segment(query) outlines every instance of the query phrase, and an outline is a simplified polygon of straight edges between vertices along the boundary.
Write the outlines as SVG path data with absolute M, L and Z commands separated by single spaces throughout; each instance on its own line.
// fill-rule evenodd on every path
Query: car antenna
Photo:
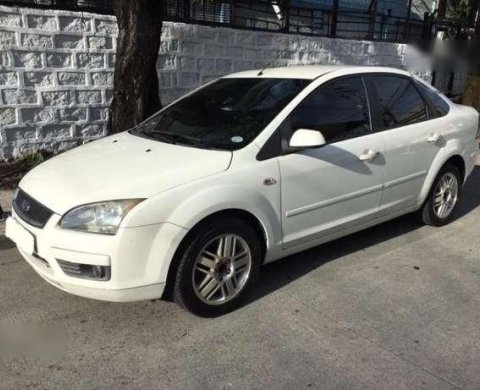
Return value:
M 262 76 L 264 72 L 266 69 L 265 67 L 264 69 L 260 70 L 260 72 L 256 75 L 258 76 Z

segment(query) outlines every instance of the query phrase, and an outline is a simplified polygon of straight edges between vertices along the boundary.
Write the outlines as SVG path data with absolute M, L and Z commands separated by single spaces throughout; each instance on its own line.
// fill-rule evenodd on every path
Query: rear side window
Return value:
M 419 82 L 416 82 L 417 86 L 421 89 L 424 94 L 431 103 L 438 117 L 439 116 L 444 116 L 448 114 L 450 108 L 447 102 L 434 90 L 430 88 Z
M 316 130 L 320 131 L 328 143 L 333 143 L 348 139 L 365 135 L 371 133 L 369 111 L 364 85 L 361 77 L 349 77 L 332 81 L 320 86 L 308 96 L 299 105 L 292 114 L 288 128 L 290 132 L 285 138 L 289 138 L 295 130 L 302 128 Z
M 389 129 L 412 124 L 424 121 L 428 119 L 427 109 L 421 95 L 411 81 L 407 78 L 401 77 L 382 75 L 375 75 L 370 78 L 378 96 L 381 108 L 381 123 L 384 129 Z

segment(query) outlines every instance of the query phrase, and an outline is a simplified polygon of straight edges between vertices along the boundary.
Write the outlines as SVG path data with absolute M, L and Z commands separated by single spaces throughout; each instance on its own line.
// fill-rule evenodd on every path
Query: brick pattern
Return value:
M 211 28 L 203 26 L 168 23 L 164 26 L 158 64 L 162 101 L 168 102 L 181 96 L 198 86 L 229 73 L 252 69 L 262 69 L 268 67 L 320 64 L 338 64 L 367 66 L 378 65 L 408 69 L 428 79 L 430 75 L 429 59 L 422 58 L 416 50 L 407 45 L 378 42 L 346 40 L 262 32 L 256 32 L 223 28 Z
M 117 29 L 115 18 L 95 14 L 7 7 L 0 6 L 0 160 L 30 153 L 37 149 L 49 149 L 56 152 L 105 135 L 108 107 L 112 94 Z M 380 65 L 410 68 L 414 63 L 417 72 L 429 77 L 428 64 L 418 61 L 418 54 L 407 45 L 307 37 L 173 23 L 164 23 L 158 63 L 161 99 L 165 105 L 199 86 L 228 73 L 275 66 L 286 66 L 304 64 L 327 64 Z
M 90 14 L 73 14 L 69 12 L 35 10 L 0 6 L 0 158 L 14 157 L 43 148 L 56 151 L 72 147 L 86 141 L 106 135 L 106 113 L 108 109 L 108 91 L 113 86 L 113 68 L 114 62 L 110 60 L 115 53 L 116 22 L 114 18 Z

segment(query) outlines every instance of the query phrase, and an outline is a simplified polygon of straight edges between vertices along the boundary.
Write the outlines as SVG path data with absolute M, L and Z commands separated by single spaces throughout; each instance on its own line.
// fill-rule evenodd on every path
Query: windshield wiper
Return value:
M 149 137 L 162 141 L 169 143 L 190 145 L 201 148 L 211 148 L 210 144 L 205 141 L 198 138 L 182 134 L 175 133 L 163 131 L 154 131 L 146 129 L 139 129 L 140 132 Z
M 159 131 L 155 132 L 155 133 L 161 136 L 169 137 L 181 143 L 184 143 L 202 148 L 210 148 L 210 144 L 205 141 L 201 139 L 194 137 L 182 134 L 175 133 L 162 131 L 158 132 Z

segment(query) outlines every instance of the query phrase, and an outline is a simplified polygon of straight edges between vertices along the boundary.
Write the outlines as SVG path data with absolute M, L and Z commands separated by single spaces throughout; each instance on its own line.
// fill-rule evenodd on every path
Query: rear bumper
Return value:
M 465 155 L 464 155 L 466 162 L 466 164 L 465 181 L 468 177 L 472 172 L 475 167 L 475 166 L 480 164 L 480 153 L 479 144 L 480 140 L 476 139 L 474 143 L 470 145 L 470 147 L 466 149 Z
M 44 229 L 38 229 L 27 224 L 14 213 L 7 222 L 6 234 L 16 245 L 21 255 L 44 280 L 62 290 L 83 297 L 105 301 L 122 302 L 156 299 L 161 297 L 165 288 L 166 278 L 171 260 L 179 243 L 187 230 L 171 224 L 162 224 L 131 228 L 121 228 L 116 236 L 104 236 L 79 232 L 65 231 L 57 226 L 59 216 L 53 216 Z M 85 264 L 111 267 L 111 278 L 107 281 L 80 278 L 66 274 L 62 269 L 58 260 Z M 34 237 L 33 251 L 30 236 Z

